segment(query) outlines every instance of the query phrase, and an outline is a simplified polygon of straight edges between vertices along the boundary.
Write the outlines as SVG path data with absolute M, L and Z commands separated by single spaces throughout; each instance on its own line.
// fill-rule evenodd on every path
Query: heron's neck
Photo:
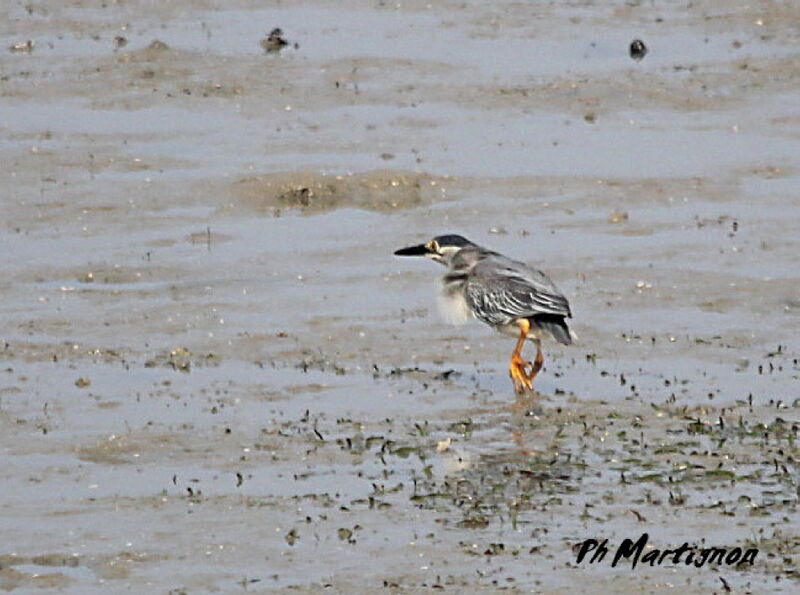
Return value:
M 444 293 L 450 295 L 463 291 L 465 285 L 470 272 L 475 263 L 457 259 L 449 263 L 448 270 L 442 279 L 443 289 Z

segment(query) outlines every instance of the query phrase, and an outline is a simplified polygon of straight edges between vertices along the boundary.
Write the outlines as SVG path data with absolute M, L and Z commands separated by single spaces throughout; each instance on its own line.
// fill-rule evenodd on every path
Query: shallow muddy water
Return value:
M 178 1 L 7 3 L 0 9 L 0 131 L 3 273 L 0 283 L 0 443 L 5 463 L 0 474 L 0 588 L 7 591 L 130 592 L 343 591 L 682 592 L 796 592 L 798 577 L 800 374 L 800 198 L 799 9 L 787 2 L 575 3 L 194 2 Z M 506 369 L 513 342 L 478 324 L 448 327 L 436 312 L 434 264 L 393 258 L 393 250 L 450 231 L 543 268 L 571 300 L 579 342 L 569 347 L 545 343 L 546 362 L 535 393 L 516 399 Z M 636 539 L 649 534 L 648 551 L 682 545 L 759 548 L 755 565 L 577 564 L 577 545 L 589 538 Z M 290 45 L 267 54 L 258 43 L 279 26 Z M 650 50 L 640 63 L 629 58 L 627 45 L 638 36 Z

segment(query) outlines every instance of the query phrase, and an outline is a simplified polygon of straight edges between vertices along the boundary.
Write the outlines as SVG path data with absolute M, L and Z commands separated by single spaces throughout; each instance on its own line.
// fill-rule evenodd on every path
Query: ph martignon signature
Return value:
M 626 562 L 631 562 L 631 570 L 635 569 L 639 562 L 653 566 L 669 563 L 676 565 L 683 563 L 687 566 L 693 566 L 700 568 L 707 564 L 740 565 L 746 563 L 753 564 L 759 552 L 757 548 L 749 548 L 743 551 L 741 547 L 705 547 L 691 546 L 685 541 L 680 547 L 673 549 L 661 549 L 653 548 L 646 551 L 649 538 L 648 533 L 643 533 L 637 541 L 626 538 L 618 546 L 611 560 L 611 568 L 615 567 L 624 558 Z M 587 557 L 591 553 L 588 564 L 601 563 L 609 552 L 608 539 L 601 541 L 594 539 L 588 539 L 579 544 L 576 562 L 580 565 Z

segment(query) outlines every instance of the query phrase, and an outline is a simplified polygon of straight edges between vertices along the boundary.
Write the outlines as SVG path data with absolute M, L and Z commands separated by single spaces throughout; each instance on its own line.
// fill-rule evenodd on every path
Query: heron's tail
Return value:
M 571 344 L 574 334 L 569 328 L 563 316 L 548 314 L 542 314 L 532 317 L 537 326 L 548 332 L 560 343 L 567 345 Z

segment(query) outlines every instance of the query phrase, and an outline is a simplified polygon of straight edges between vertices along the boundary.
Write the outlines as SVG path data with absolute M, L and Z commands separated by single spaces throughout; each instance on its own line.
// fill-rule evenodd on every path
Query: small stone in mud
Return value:
M 147 50 L 154 52 L 162 52 L 168 50 L 169 46 L 165 43 L 159 40 L 154 40 L 148 47 L 147 45 Z
M 128 42 L 126 38 L 122 36 L 116 36 L 114 39 L 114 44 L 116 48 L 122 48 L 126 46 Z
M 640 61 L 645 57 L 648 52 L 648 49 L 642 40 L 636 39 L 631 42 L 629 50 L 630 56 L 633 60 Z
M 311 199 L 314 195 L 313 191 L 306 187 L 297 187 L 299 188 L 294 188 L 286 192 L 279 197 L 280 201 L 290 204 L 297 204 L 303 207 L 308 207 L 311 203 Z
M 625 211 L 617 210 L 613 210 L 609 215 L 607 219 L 608 222 L 614 224 L 625 222 L 629 220 L 629 214 Z
M 79 388 L 85 388 L 89 387 L 91 383 L 89 379 L 85 377 L 80 377 L 75 381 L 75 385 Z
M 596 121 L 596 114 L 593 112 L 587 112 L 584 117 L 584 119 L 587 123 L 594 124 Z
M 279 28 L 274 28 L 265 39 L 261 40 L 260 45 L 268 53 L 278 52 L 285 47 L 289 43 L 284 39 L 282 30 Z
M 191 358 L 192 354 L 186 347 L 178 347 L 178 348 L 171 350 L 169 357 L 169 363 L 174 370 L 185 372 L 189 372 L 191 368 Z
M 18 42 L 13 44 L 9 47 L 9 51 L 16 53 L 32 53 L 33 50 L 36 44 L 35 40 L 25 40 L 27 41 Z

